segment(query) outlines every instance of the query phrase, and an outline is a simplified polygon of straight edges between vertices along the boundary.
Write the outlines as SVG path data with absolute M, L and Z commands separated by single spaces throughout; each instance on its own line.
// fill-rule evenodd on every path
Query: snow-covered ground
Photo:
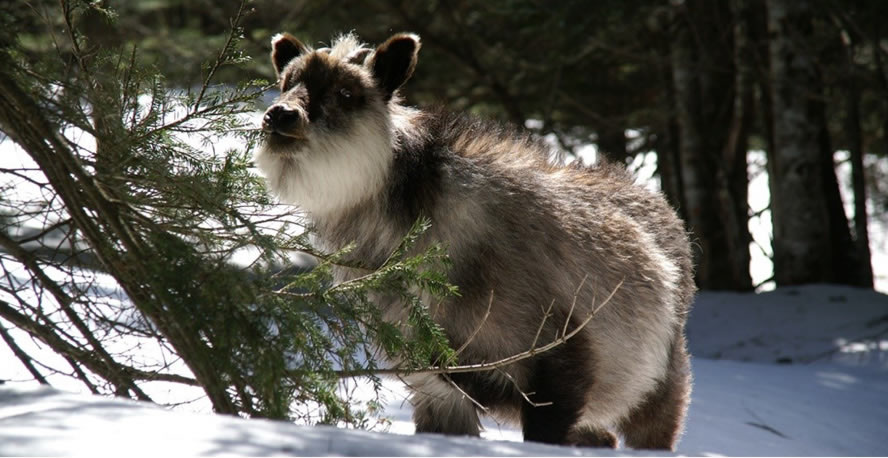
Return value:
M 839 286 L 815 285 L 757 294 L 701 293 L 687 325 L 690 346 L 694 356 L 694 391 L 686 431 L 677 451 L 683 455 L 888 455 L 888 295 Z M 399 381 L 388 381 L 386 415 L 391 421 L 390 433 L 347 430 L 167 410 L 148 404 L 68 393 L 26 384 L 0 384 L 0 455 L 156 455 L 172 453 L 180 455 L 608 455 L 645 454 L 628 450 L 585 449 L 516 442 L 521 434 L 514 429 L 488 422 L 485 439 L 453 438 L 431 435 L 411 435 L 410 409 Z M 16 363 L 8 358 L 0 367 Z

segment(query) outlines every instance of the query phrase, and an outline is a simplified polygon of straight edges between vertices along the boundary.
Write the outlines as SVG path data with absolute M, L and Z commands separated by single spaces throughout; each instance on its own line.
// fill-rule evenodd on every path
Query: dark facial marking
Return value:
M 286 92 L 299 85 L 305 88 L 307 99 L 306 109 L 310 123 L 317 123 L 329 128 L 340 128 L 348 122 L 350 113 L 367 105 L 367 91 L 361 83 L 360 77 L 354 73 L 352 69 L 325 54 L 313 53 L 304 57 L 301 62 L 291 67 L 282 79 L 282 92 Z

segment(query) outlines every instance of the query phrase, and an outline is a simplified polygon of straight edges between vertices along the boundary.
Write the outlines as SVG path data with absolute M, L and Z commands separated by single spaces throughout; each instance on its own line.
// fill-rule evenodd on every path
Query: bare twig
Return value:
M 550 401 L 542 402 L 536 402 L 531 400 L 529 396 L 535 394 L 535 392 L 528 393 L 524 391 L 520 388 L 512 375 L 502 369 L 498 369 L 498 371 L 511 381 L 518 391 L 522 396 L 531 406 L 536 407 L 542 407 L 554 404 Z
M 0 245 L 24 265 L 39 282 L 45 288 L 53 295 L 61 309 L 79 332 L 88 341 L 99 361 L 107 370 L 98 373 L 116 386 L 119 392 L 132 391 L 139 399 L 149 401 L 151 400 L 145 392 L 140 388 L 125 374 L 120 372 L 115 360 L 105 349 L 86 324 L 78 315 L 71 305 L 75 303 L 75 299 L 65 292 L 64 288 L 49 277 L 40 266 L 35 256 L 23 248 L 15 241 L 0 232 Z
M 548 308 L 544 312 L 544 314 L 530 347 L 531 352 L 535 348 L 538 341 L 540 335 L 548 319 L 551 315 L 551 311 L 553 308 L 555 303 L 555 299 L 553 299 Z
M 468 346 L 474 339 L 480 330 L 486 322 L 490 314 L 492 307 L 494 296 L 494 292 L 492 289 L 491 291 L 487 309 L 479 324 L 473 332 L 465 342 L 454 352 L 454 357 L 458 357 Z
M 86 350 L 63 339 L 58 335 L 57 330 L 49 325 L 37 323 L 8 304 L 4 301 L 0 301 L 0 316 L 17 327 L 27 332 L 52 348 L 55 352 L 68 358 L 69 362 L 76 371 L 80 372 L 80 365 L 85 366 L 91 371 L 106 379 L 113 379 L 118 373 L 134 380 L 164 381 L 179 383 L 198 387 L 197 381 L 191 378 L 173 374 L 165 374 L 141 370 L 121 364 L 113 360 L 109 361 L 104 359 L 93 351 Z M 116 375 L 109 375 L 109 371 Z M 80 377 L 86 381 L 84 376 Z
M 239 25 L 246 6 L 246 0 L 241 0 L 236 15 L 230 22 L 230 28 L 228 36 L 218 56 L 210 68 L 202 85 L 193 106 L 193 110 L 192 115 L 198 112 L 200 104 L 207 90 L 217 71 L 225 61 L 225 57 L 231 50 L 235 35 L 239 33 Z
M 583 278 L 575 292 L 573 298 L 572 303 L 565 321 L 563 330 L 562 335 L 566 334 L 569 323 L 572 316 L 581 290 L 588 278 L 589 274 L 587 273 Z
M 613 297 L 623 284 L 625 280 L 621 280 L 602 303 L 593 309 L 591 313 L 572 331 L 557 338 L 548 344 L 525 351 L 496 361 L 447 367 L 440 367 L 436 366 L 413 370 L 400 367 L 360 370 L 344 370 L 333 372 L 341 377 L 349 377 L 365 375 L 436 374 L 447 374 L 477 372 L 481 372 L 495 370 L 538 355 L 551 350 L 565 343 L 582 330 Z
M 466 398 L 470 400 L 475 406 L 485 412 L 485 413 L 489 411 L 489 409 L 463 390 L 459 385 L 455 383 L 450 376 L 444 373 L 444 377 L 451 386 L 453 387 Z

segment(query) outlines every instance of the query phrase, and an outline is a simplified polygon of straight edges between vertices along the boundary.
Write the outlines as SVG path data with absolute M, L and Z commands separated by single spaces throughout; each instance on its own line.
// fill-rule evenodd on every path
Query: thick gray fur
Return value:
M 429 217 L 432 225 L 415 250 L 422 250 L 435 240 L 446 244 L 453 265 L 448 279 L 460 288 L 460 296 L 429 307 L 456 349 L 466 344 L 460 363 L 492 362 L 530 350 L 572 330 L 597 309 L 597 314 L 573 339 L 555 349 L 497 370 L 469 374 L 409 376 L 418 432 L 479 435 L 478 402 L 499 418 L 521 422 L 527 441 L 616 447 L 618 435 L 630 447 L 673 449 L 681 433 L 692 385 L 683 327 L 695 290 L 688 238 L 682 223 L 661 195 L 638 186 L 622 167 L 602 163 L 592 166 L 552 165 L 547 145 L 515 128 L 444 111 L 403 107 L 396 89 L 413 73 L 420 44 L 417 36 L 399 33 L 375 49 L 365 47 L 352 34 L 337 39 L 331 47 L 313 51 L 288 34 L 275 37 L 273 58 L 283 91 L 264 122 L 269 138 L 255 159 L 273 191 L 283 201 L 305 208 L 326 247 L 333 250 L 357 241 L 352 257 L 370 267 L 382 264 L 418 216 Z M 403 321 L 405 309 L 396 299 L 378 298 L 388 318 Z M 341 270 L 340 281 L 359 274 Z

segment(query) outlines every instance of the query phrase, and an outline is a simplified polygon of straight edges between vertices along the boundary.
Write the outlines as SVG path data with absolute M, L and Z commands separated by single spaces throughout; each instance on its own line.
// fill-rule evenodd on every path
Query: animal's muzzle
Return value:
M 263 130 L 289 136 L 295 136 L 302 137 L 308 120 L 305 112 L 302 108 L 281 104 L 277 104 L 268 108 L 263 117 Z

